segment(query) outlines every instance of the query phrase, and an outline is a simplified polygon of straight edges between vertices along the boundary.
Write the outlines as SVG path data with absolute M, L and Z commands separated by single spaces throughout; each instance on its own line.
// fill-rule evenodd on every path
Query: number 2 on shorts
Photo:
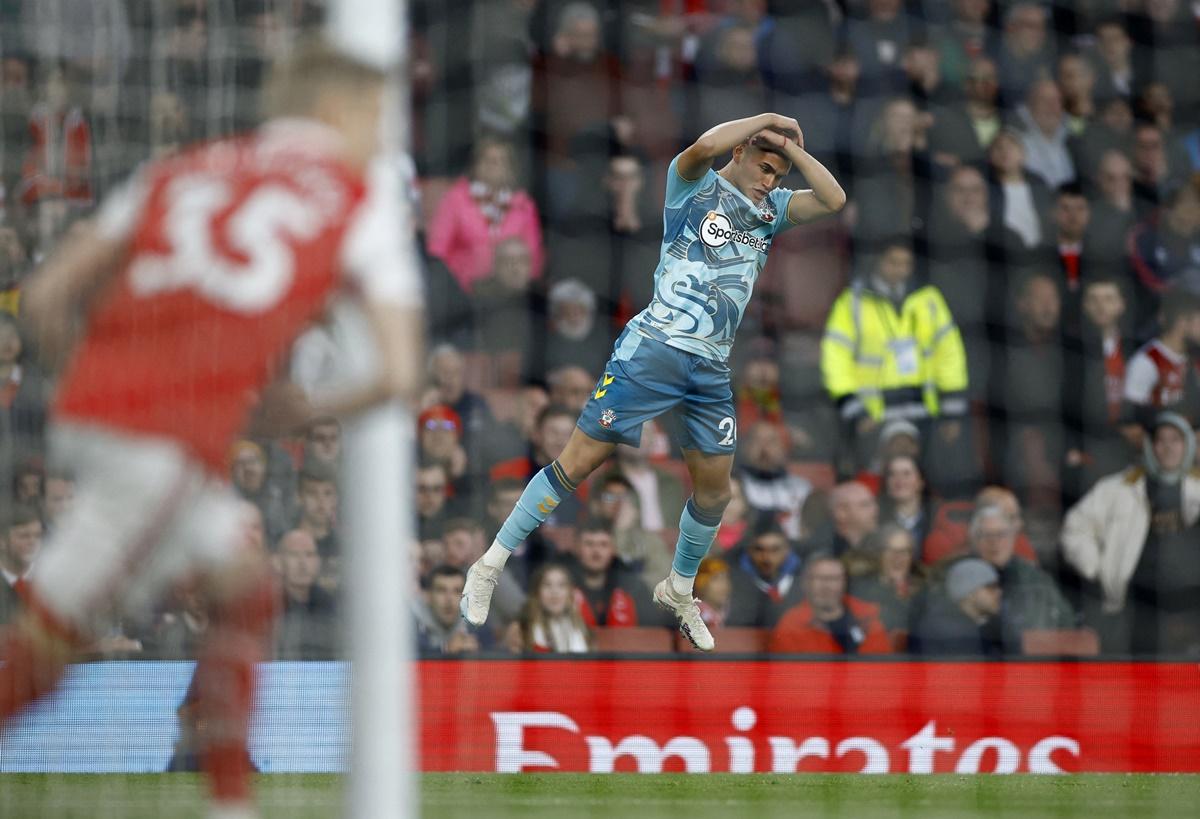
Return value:
M 718 425 L 718 429 L 726 433 L 724 438 L 720 442 L 720 446 L 731 446 L 735 444 L 737 436 L 736 420 L 731 415 L 722 419 Z

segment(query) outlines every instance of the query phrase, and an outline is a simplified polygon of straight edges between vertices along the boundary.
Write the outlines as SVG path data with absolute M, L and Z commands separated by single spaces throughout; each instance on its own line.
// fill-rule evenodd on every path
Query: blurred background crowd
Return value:
M 772 110 L 799 120 L 806 149 L 832 170 L 851 198 L 840 216 L 792 230 L 776 242 L 744 318 L 732 362 L 739 417 L 733 501 L 696 585 L 720 649 L 792 653 L 962 655 L 1085 654 L 1200 655 L 1200 486 L 1194 432 L 1200 421 L 1200 8 L 1185 0 L 573 0 L 410 0 L 411 147 L 429 313 L 428 385 L 420 406 L 411 588 L 422 650 L 435 653 L 678 649 L 646 590 L 666 573 L 689 483 L 667 418 L 647 426 L 640 448 L 624 447 L 516 553 L 484 629 L 467 629 L 457 615 L 464 570 L 484 551 L 530 477 L 561 451 L 624 323 L 650 300 L 661 238 L 664 174 L 671 157 L 714 123 Z M 0 621 L 10 618 L 45 532 L 70 499 L 71 477 L 46 463 L 42 440 L 51 378 L 25 353 L 18 322 L 22 279 L 67 228 L 142 160 L 255 125 L 264 72 L 324 10 L 313 0 L 0 0 L 0 484 L 13 488 L 0 523 Z M 255 540 L 275 554 L 286 601 L 275 656 L 314 659 L 338 654 L 338 525 L 340 426 L 324 420 L 294 440 L 242 440 L 230 453 L 230 478 L 263 519 Z M 186 588 L 145 623 L 117 622 L 97 651 L 124 656 L 187 656 L 207 625 L 203 599 Z M 306 387 L 336 376 L 336 329 L 319 325 L 300 340 L 290 367 Z

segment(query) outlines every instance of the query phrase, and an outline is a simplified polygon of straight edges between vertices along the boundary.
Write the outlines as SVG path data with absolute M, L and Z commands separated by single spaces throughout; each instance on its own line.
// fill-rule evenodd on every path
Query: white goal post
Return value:
M 351 671 L 351 750 L 346 791 L 347 815 L 353 819 L 400 819 L 419 815 L 413 779 L 415 734 L 409 584 L 406 579 L 411 570 L 407 552 L 412 539 L 413 419 L 399 404 L 370 411 L 346 426 L 343 473 L 346 535 L 344 601 Z M 406 47 L 406 0 L 334 0 L 329 8 L 328 37 L 342 49 L 371 62 L 393 67 L 394 87 L 385 135 L 394 150 L 407 149 L 407 88 L 400 68 Z

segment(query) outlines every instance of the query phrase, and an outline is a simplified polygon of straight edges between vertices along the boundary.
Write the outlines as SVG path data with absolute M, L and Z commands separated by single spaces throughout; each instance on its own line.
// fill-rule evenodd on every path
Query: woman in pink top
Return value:
M 534 277 L 540 277 L 544 256 L 541 230 L 535 204 L 524 191 L 515 189 L 515 158 L 511 144 L 494 137 L 484 137 L 477 144 L 469 178 L 462 177 L 449 189 L 440 202 L 428 228 L 428 250 L 443 261 L 466 293 L 471 293 L 476 283 L 491 274 L 495 247 L 506 238 L 515 237 L 524 240 L 531 251 Z

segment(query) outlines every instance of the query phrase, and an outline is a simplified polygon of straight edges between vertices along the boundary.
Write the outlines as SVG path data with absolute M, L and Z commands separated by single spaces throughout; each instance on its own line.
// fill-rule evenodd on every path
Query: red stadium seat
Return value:
M 595 629 L 595 646 L 597 651 L 606 652 L 641 653 L 670 653 L 673 649 L 672 633 L 668 629 L 661 627 L 603 627 Z
M 1022 633 L 1022 650 L 1025 655 L 1034 656 L 1097 656 L 1100 652 L 1100 644 L 1098 634 L 1090 628 L 1069 630 L 1027 630 Z
M 833 487 L 836 482 L 836 474 L 831 464 L 824 462 L 792 462 L 787 465 L 790 473 L 807 479 L 813 486 L 814 490 L 824 491 Z
M 711 630 L 716 644 L 713 653 L 765 653 L 770 631 L 766 629 L 743 627 L 719 627 Z M 683 635 L 675 632 L 675 650 L 685 653 L 699 653 Z

